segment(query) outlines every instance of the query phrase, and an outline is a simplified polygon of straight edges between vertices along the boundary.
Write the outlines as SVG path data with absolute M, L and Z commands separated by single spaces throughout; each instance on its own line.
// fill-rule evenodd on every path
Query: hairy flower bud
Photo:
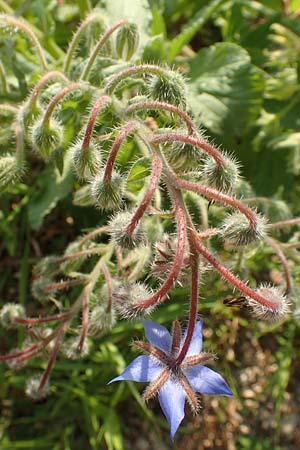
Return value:
M 273 304 L 272 306 L 263 305 L 248 296 L 247 299 L 248 305 L 252 312 L 257 318 L 265 320 L 274 321 L 279 320 L 283 318 L 289 313 L 290 309 L 290 303 L 284 294 L 282 289 L 278 287 L 267 285 L 262 285 L 255 290 L 255 292 L 265 298 Z
M 117 244 L 121 247 L 125 249 L 132 249 L 144 242 L 145 242 L 145 236 L 144 231 L 140 222 L 136 226 L 132 232 L 128 231 L 128 226 L 132 219 L 132 215 L 129 211 L 125 211 L 116 214 L 110 221 L 110 229 L 111 239 Z
M 8 303 L 4 305 L 0 311 L 0 321 L 3 327 L 4 327 L 8 329 L 12 328 L 16 328 L 17 324 L 14 322 L 14 318 L 25 317 L 25 311 L 23 306 L 19 304 L 13 303 Z
M 16 157 L 12 155 L 7 155 L 0 158 L 0 192 L 5 189 L 10 185 L 14 184 L 21 180 L 24 174 L 25 170 L 24 165 L 18 164 Z
M 186 90 L 184 81 L 182 77 L 177 73 L 173 72 L 169 72 L 168 74 L 156 76 L 152 76 L 148 88 L 148 94 L 151 99 L 163 102 L 166 102 L 182 108 L 182 109 L 186 109 Z
M 28 361 L 27 360 L 23 360 L 22 362 L 21 358 L 15 357 L 17 358 L 11 359 L 6 361 L 7 366 L 12 370 L 19 370 L 25 367 Z M 14 348 L 16 349 L 12 349 L 9 354 L 12 354 L 20 352 L 22 350 L 19 348 Z
M 33 268 L 33 274 L 35 278 L 42 277 L 51 277 L 55 275 L 59 272 L 60 268 L 58 263 L 59 257 L 55 256 L 50 256 L 48 257 L 42 258 Z
M 32 284 L 31 289 L 32 294 L 34 298 L 43 303 L 48 301 L 54 298 L 54 296 L 57 291 L 57 289 L 53 289 L 49 290 L 48 287 L 49 286 L 53 284 L 53 280 L 50 279 L 50 278 L 42 277 L 41 278 L 37 278 Z
M 100 169 L 101 163 L 101 155 L 99 149 L 92 141 L 87 148 L 83 148 L 81 140 L 71 147 L 70 152 L 70 158 L 71 164 L 75 172 L 79 179 L 91 179 L 97 174 Z
M 66 358 L 73 360 L 86 357 L 89 354 L 90 348 L 88 341 L 85 339 L 82 349 L 79 349 L 80 338 L 78 337 L 72 337 L 65 341 L 61 348 L 61 351 Z
M 119 209 L 122 201 L 122 197 L 124 193 L 125 187 L 125 182 L 124 178 L 121 174 L 114 170 L 112 177 L 110 181 L 104 180 L 104 173 L 100 172 L 91 182 L 91 192 L 96 206 L 102 209 L 106 209 L 111 210 Z
M 37 152 L 45 159 L 49 158 L 54 151 L 62 144 L 63 136 L 63 131 L 62 127 L 56 119 L 52 118 L 48 124 L 44 124 L 42 120 L 36 122 L 33 126 L 31 135 L 33 148 Z
M 221 234 L 225 242 L 237 246 L 243 246 L 251 243 L 257 240 L 263 239 L 266 233 L 266 221 L 264 217 L 256 213 L 256 225 L 250 225 L 249 221 L 243 214 L 239 212 L 235 212 L 235 213 L 228 215 L 223 224 L 221 230 Z
M 150 297 L 151 293 L 146 285 L 142 283 L 136 283 L 132 284 L 127 284 L 120 287 L 113 293 L 113 303 L 117 311 L 121 317 L 129 319 L 134 319 L 138 317 L 141 313 L 145 313 L 149 314 L 153 311 L 154 307 L 150 307 L 145 311 L 141 310 L 139 307 L 140 302 Z
M 67 247 L 64 253 L 64 257 L 67 259 L 61 265 L 61 269 L 66 275 L 70 273 L 71 272 L 79 270 L 82 265 L 88 256 L 84 254 L 85 255 L 76 256 L 77 253 L 82 251 L 83 250 L 82 246 L 80 246 L 78 242 L 74 241 L 76 242 L 71 242 Z M 74 258 L 71 256 L 74 255 Z M 70 259 L 66 258 L 70 257 Z
M 152 243 L 156 243 L 160 240 L 162 239 L 164 232 L 164 228 L 161 219 L 158 217 L 153 216 L 151 217 L 146 216 L 143 221 L 144 231 L 145 229 L 145 235 L 147 236 L 147 240 Z
M 197 147 L 192 146 L 191 144 L 187 144 L 179 142 L 175 142 L 167 149 L 167 156 L 170 163 L 175 170 L 185 170 L 196 169 L 202 161 L 203 156 L 203 152 Z
M 133 23 L 128 23 L 121 27 L 118 31 L 116 38 L 116 50 L 119 58 L 129 61 L 137 49 L 139 42 L 139 35 L 137 26 Z
M 225 162 L 224 165 L 218 165 L 214 158 L 208 157 L 204 161 L 201 169 L 201 173 L 203 178 L 203 183 L 220 191 L 224 193 L 229 194 L 234 191 L 239 179 L 239 168 L 237 162 L 231 157 L 225 154 L 224 158 Z
M 41 400 L 48 396 L 50 392 L 50 387 L 48 381 L 46 384 L 43 388 L 44 389 L 39 389 L 40 384 L 42 377 L 42 375 L 35 375 L 27 380 L 26 387 L 25 391 L 26 395 L 34 400 Z
M 102 305 L 95 306 L 91 312 L 89 320 L 89 324 L 88 333 L 91 338 L 98 338 L 107 332 L 112 329 L 116 322 L 116 318 L 114 310 L 108 310 L 106 304 L 100 304 Z

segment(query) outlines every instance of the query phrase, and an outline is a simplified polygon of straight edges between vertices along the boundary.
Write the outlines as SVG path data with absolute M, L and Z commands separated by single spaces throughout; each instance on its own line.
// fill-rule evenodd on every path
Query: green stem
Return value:
M 63 71 L 66 75 L 69 71 L 70 67 L 73 56 L 80 41 L 87 30 L 89 29 L 90 25 L 96 22 L 102 23 L 104 22 L 102 14 L 97 11 L 94 11 L 86 17 L 86 18 L 81 24 L 74 35 L 69 46 L 66 56 L 64 64 Z
M 42 125 L 46 127 L 49 126 L 50 119 L 53 112 L 58 103 L 68 94 L 73 91 L 84 87 L 83 83 L 76 82 L 78 83 L 72 83 L 65 87 L 54 96 L 48 105 L 42 121 Z
M 103 47 L 113 32 L 120 27 L 127 23 L 126 19 L 121 19 L 111 26 L 103 35 L 92 50 L 90 55 L 85 66 L 81 75 L 80 80 L 87 80 L 89 76 L 92 67 L 97 56 L 99 52 Z
M 2 63 L 0 61 L 0 76 L 2 87 L 3 94 L 5 97 L 8 93 L 8 89 L 6 80 L 6 76 L 4 67 Z
M 19 19 L 12 16 L 4 15 L 2 15 L 1 18 L 7 25 L 8 26 L 22 30 L 28 37 L 36 49 L 37 53 L 42 65 L 43 69 L 47 70 L 47 64 L 43 49 L 42 48 L 36 36 L 29 26 L 24 21 Z
M 50 80 L 54 78 L 58 78 L 62 80 L 62 81 L 66 83 L 69 81 L 67 77 L 64 76 L 61 72 L 57 71 L 51 71 L 47 73 L 37 82 L 32 91 L 28 101 L 28 106 L 34 108 L 35 108 L 38 97 L 42 89 Z
M 165 77 L 168 72 L 168 70 L 156 65 L 147 64 L 143 64 L 128 68 L 118 74 L 113 76 L 107 84 L 103 91 L 111 95 L 121 81 L 133 75 L 146 74 L 164 75 Z

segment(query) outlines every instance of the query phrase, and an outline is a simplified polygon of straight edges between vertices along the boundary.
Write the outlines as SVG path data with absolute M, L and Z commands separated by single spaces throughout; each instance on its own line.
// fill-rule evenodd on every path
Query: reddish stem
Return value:
M 69 322 L 65 322 L 61 327 L 59 331 L 58 335 L 55 341 L 55 344 L 53 348 L 46 368 L 43 374 L 38 390 L 39 391 L 41 392 L 45 386 L 50 375 L 54 364 L 61 344 L 65 333 L 67 328 L 69 324 Z
M 156 144 L 168 142 L 172 142 L 179 141 L 199 148 L 204 150 L 214 158 L 216 162 L 219 166 L 224 166 L 225 162 L 224 157 L 217 149 L 207 142 L 198 138 L 177 133 L 169 133 L 165 134 L 156 135 L 151 139 L 151 143 Z
M 163 102 L 153 101 L 146 101 L 144 102 L 139 102 L 132 105 L 127 108 L 125 112 L 129 114 L 138 110 L 153 109 L 160 109 L 169 111 L 174 113 L 180 116 L 186 124 L 190 133 L 193 134 L 197 132 L 196 126 L 188 114 L 183 111 L 179 108 L 174 105 Z
M 138 304 L 138 309 L 146 309 L 149 307 L 162 302 L 164 297 L 178 277 L 181 270 L 183 264 L 186 240 L 187 236 L 186 215 L 185 211 L 181 203 L 178 198 L 178 193 L 174 188 L 170 187 L 170 192 L 173 192 L 172 199 L 174 203 L 175 209 L 175 216 L 177 224 L 177 245 L 176 252 L 172 269 L 168 277 L 163 284 L 152 296 Z
M 272 229 L 285 227 L 286 226 L 290 226 L 300 224 L 300 218 L 295 218 L 287 220 L 286 220 L 273 223 L 268 225 L 268 228 L 272 228 Z
M 22 325 L 33 325 L 50 322 L 53 321 L 58 321 L 62 320 L 67 319 L 70 315 L 69 311 L 64 313 L 48 316 L 40 318 L 24 318 L 18 317 L 20 318 L 14 318 L 14 322 L 19 324 Z
M 120 72 L 112 77 L 105 87 L 104 91 L 111 94 L 120 82 L 125 79 L 133 75 L 139 74 L 144 75 L 153 74 L 158 75 L 164 75 L 168 74 L 168 70 L 156 65 L 146 64 L 142 64 L 140 65 L 136 65 L 128 68 Z
M 209 263 L 213 265 L 218 272 L 230 283 L 243 293 L 259 303 L 260 304 L 272 310 L 272 311 L 276 311 L 278 307 L 278 303 L 269 300 L 259 294 L 250 288 L 233 274 L 231 271 L 224 266 L 218 261 L 216 259 L 199 240 L 197 237 L 194 241 L 195 242 L 195 246 L 199 252 Z
M 110 97 L 103 95 L 97 101 L 93 107 L 89 116 L 83 141 L 82 145 L 82 149 L 84 150 L 88 148 L 90 146 L 90 142 L 94 127 L 95 122 L 99 111 L 105 103 L 110 101 Z
M 85 86 L 84 85 L 83 83 L 76 82 L 78 83 L 71 83 L 67 86 L 60 90 L 52 99 L 48 105 L 45 112 L 43 119 L 43 126 L 47 125 L 49 121 L 54 109 L 61 99 L 71 92 L 77 89 L 81 89 Z
M 40 79 L 36 84 L 32 90 L 31 94 L 29 98 L 29 105 L 32 106 L 36 101 L 37 97 L 44 85 L 48 83 L 48 81 L 52 79 L 53 78 L 61 78 L 64 83 L 68 82 L 68 78 L 64 75 L 61 73 L 57 71 L 50 71 L 40 78 Z
M 161 159 L 157 153 L 154 153 L 153 155 L 151 175 L 150 182 L 148 186 L 147 190 L 143 199 L 137 208 L 130 222 L 126 228 L 126 233 L 131 234 L 136 227 L 139 221 L 142 217 L 151 201 L 159 182 L 162 168 L 162 163 Z
M 174 181 L 179 188 L 181 188 L 196 192 L 207 197 L 224 203 L 231 206 L 236 209 L 237 209 L 246 216 L 249 221 L 250 226 L 255 229 L 257 225 L 257 218 L 255 213 L 247 206 L 238 200 L 234 198 L 222 193 L 215 189 L 185 180 L 175 177 Z
M 108 295 L 108 299 L 106 311 L 109 313 L 112 309 L 112 300 L 113 302 L 112 293 L 113 293 L 112 280 L 108 268 L 107 270 L 107 266 L 103 263 L 101 267 L 105 279 Z
M 112 147 L 107 160 L 105 168 L 104 176 L 104 180 L 110 182 L 111 180 L 113 165 L 114 165 L 117 154 L 123 142 L 126 138 L 133 130 L 136 126 L 136 121 L 130 121 L 123 127 L 118 135 L 115 140 Z
M 72 286 L 75 286 L 86 283 L 85 282 L 85 280 L 66 280 L 68 281 L 59 282 L 50 284 L 43 287 L 42 290 L 45 292 L 51 292 L 51 291 L 56 289 L 60 290 L 67 289 Z
M 89 294 L 84 294 L 82 300 L 82 325 L 79 343 L 78 344 L 78 352 L 81 352 L 83 348 L 84 342 L 85 341 L 88 329 L 89 313 Z
M 192 269 L 191 280 L 191 298 L 189 314 L 189 320 L 188 324 L 186 337 L 184 343 L 178 356 L 175 362 L 175 366 L 180 366 L 186 355 L 188 351 L 193 335 L 197 319 L 198 302 L 199 292 L 199 256 L 193 253 L 191 256 L 191 265 Z

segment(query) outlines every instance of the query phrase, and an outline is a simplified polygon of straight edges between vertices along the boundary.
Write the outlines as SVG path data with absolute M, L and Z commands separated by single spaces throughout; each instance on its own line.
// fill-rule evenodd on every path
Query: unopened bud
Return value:
M 127 61 L 131 59 L 138 47 L 139 41 L 139 35 L 137 26 L 133 23 L 128 23 L 121 27 L 118 31 L 116 39 L 116 50 L 119 58 L 124 59 Z
M 196 169 L 199 165 L 203 157 L 203 152 L 199 148 L 195 147 L 190 144 L 187 144 L 179 142 L 174 142 L 171 146 L 167 151 L 167 156 L 170 163 L 175 170 L 185 170 Z
M 76 242 L 71 242 L 66 249 L 64 253 L 64 257 L 69 258 L 67 257 L 72 257 L 61 264 L 61 270 L 67 275 L 71 272 L 76 271 L 80 268 L 86 259 L 87 258 L 87 254 L 80 255 L 73 258 L 72 255 L 76 256 L 76 253 L 81 252 L 83 249 L 78 242 L 74 241 Z
M 75 338 L 70 338 L 64 342 L 64 343 L 61 348 L 61 351 L 66 358 L 73 360 L 86 357 L 89 353 L 90 349 L 89 342 L 85 338 L 82 348 L 79 348 L 80 341 L 80 337 L 73 337 Z
M 33 274 L 35 278 L 42 277 L 51 277 L 55 275 L 59 272 L 59 267 L 58 262 L 59 258 L 56 256 L 51 256 L 43 258 L 34 266 L 33 270 Z
M 73 196 L 73 204 L 77 206 L 89 206 L 93 205 L 93 198 L 91 192 L 90 185 L 84 185 L 76 191 L 75 192 Z
M 138 223 L 131 233 L 127 228 L 132 219 L 132 215 L 129 211 L 125 211 L 117 214 L 111 219 L 110 224 L 110 231 L 111 237 L 114 242 L 121 247 L 125 249 L 132 249 L 136 247 L 145 241 L 145 235 L 141 223 Z
M 12 328 L 16 328 L 17 324 L 14 321 L 15 318 L 20 318 L 25 317 L 25 310 L 23 306 L 19 304 L 15 303 L 8 303 L 4 305 L 0 311 L 0 321 L 3 327 L 7 328 L 8 329 Z
M 134 319 L 143 314 L 148 314 L 152 312 L 154 308 L 153 305 L 145 310 L 140 307 L 140 303 L 150 297 L 151 293 L 146 285 L 142 283 L 135 283 L 133 284 L 123 285 L 114 292 L 113 297 L 113 303 L 117 311 L 122 318 Z
M 53 284 L 53 280 L 49 279 L 51 278 L 42 277 L 41 278 L 37 278 L 32 284 L 31 289 L 32 294 L 34 298 L 43 303 L 53 299 L 57 291 L 58 290 L 56 288 L 50 289 L 47 288 Z
M 118 172 L 114 171 L 112 177 L 110 181 L 103 179 L 103 172 L 101 172 L 92 180 L 91 185 L 91 192 L 96 206 L 102 209 L 115 210 L 120 208 L 121 203 L 125 188 L 125 180 L 123 176 Z
M 21 360 L 21 358 L 20 357 L 16 357 L 16 358 L 9 360 L 6 361 L 7 366 L 12 370 L 19 370 L 25 367 L 27 363 L 27 360 Z M 19 348 L 15 348 L 10 351 L 10 354 L 14 354 L 15 353 L 20 352 L 20 350 Z
M 71 164 L 75 172 L 79 179 L 91 179 L 97 174 L 100 169 L 101 163 L 101 155 L 99 150 L 95 144 L 91 141 L 89 146 L 85 148 L 82 147 L 82 142 L 80 141 L 73 145 L 70 150 L 70 158 Z
M 234 191 L 239 179 L 239 170 L 237 162 L 233 158 L 226 155 L 224 158 L 224 165 L 218 165 L 214 158 L 208 157 L 204 161 L 201 169 L 201 173 L 203 178 L 203 183 L 218 190 L 223 193 L 229 194 Z
M 39 389 L 42 378 L 42 375 L 38 376 L 39 375 L 35 375 L 27 380 L 26 387 L 25 391 L 26 395 L 34 400 L 41 400 L 48 396 L 50 392 L 50 388 L 49 383 L 48 381 L 43 388 Z
M 15 156 L 11 155 L 7 155 L 0 158 L 0 192 L 5 189 L 9 186 L 14 184 L 21 180 L 24 174 L 25 170 L 25 166 L 19 164 Z
M 51 118 L 49 124 L 45 124 L 42 119 L 33 125 L 32 132 L 32 142 L 34 150 L 39 153 L 42 157 L 46 159 L 50 157 L 53 152 L 62 144 L 63 136 L 63 131 L 62 127 L 57 120 Z
M 256 224 L 250 224 L 248 219 L 240 212 L 236 212 L 226 217 L 221 230 L 221 234 L 225 242 L 237 246 L 242 246 L 247 245 L 257 240 L 262 240 L 266 233 L 266 221 L 264 217 L 256 213 Z
M 252 311 L 252 312 L 257 318 L 270 321 L 274 321 L 279 320 L 283 318 L 289 313 L 290 309 L 290 302 L 288 301 L 281 288 L 273 286 L 264 285 L 257 288 L 255 292 L 263 297 L 273 304 L 269 306 L 264 305 L 253 299 L 247 296 L 248 305 Z
M 100 304 L 102 305 L 95 306 L 91 312 L 89 320 L 89 326 L 88 333 L 91 338 L 98 338 L 107 332 L 112 329 L 116 322 L 116 319 L 114 310 L 108 310 L 106 304 Z
M 166 102 L 182 108 L 182 109 L 186 109 L 186 90 L 184 81 L 182 77 L 177 73 L 173 72 L 169 72 L 168 74 L 156 76 L 156 75 L 152 77 L 150 83 L 148 87 L 148 93 L 150 98 L 157 101 Z

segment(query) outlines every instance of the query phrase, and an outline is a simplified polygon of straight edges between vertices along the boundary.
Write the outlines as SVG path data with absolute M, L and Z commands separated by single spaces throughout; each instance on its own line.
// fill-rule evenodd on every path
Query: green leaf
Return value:
M 219 43 L 213 46 L 201 50 L 196 57 L 190 60 L 190 70 L 188 74 L 189 82 L 189 103 L 194 114 L 199 117 L 202 124 L 214 133 L 240 136 L 245 132 L 245 128 L 250 127 L 258 116 L 261 108 L 264 88 L 264 80 L 262 72 L 251 63 L 248 53 L 238 45 L 229 43 Z
M 146 177 L 150 174 L 150 167 L 149 169 L 150 162 L 148 157 L 143 157 L 139 159 L 133 164 L 128 177 L 128 182 L 133 182 L 140 181 Z
M 227 1 L 221 0 L 214 0 L 206 6 L 199 10 L 197 14 L 190 20 L 177 37 L 173 39 L 169 47 L 168 62 L 171 63 L 176 55 L 179 54 L 184 45 L 188 44 L 194 36 L 203 26 L 210 18 L 213 14 L 219 10 Z
M 38 230 L 42 224 L 44 217 L 51 212 L 58 202 L 58 201 L 67 196 L 71 189 L 73 184 L 73 176 L 66 163 L 63 174 L 61 176 L 53 166 L 48 166 L 44 171 L 40 173 L 35 183 L 35 189 L 30 196 L 30 200 L 28 206 L 28 211 L 29 223 L 32 229 Z

